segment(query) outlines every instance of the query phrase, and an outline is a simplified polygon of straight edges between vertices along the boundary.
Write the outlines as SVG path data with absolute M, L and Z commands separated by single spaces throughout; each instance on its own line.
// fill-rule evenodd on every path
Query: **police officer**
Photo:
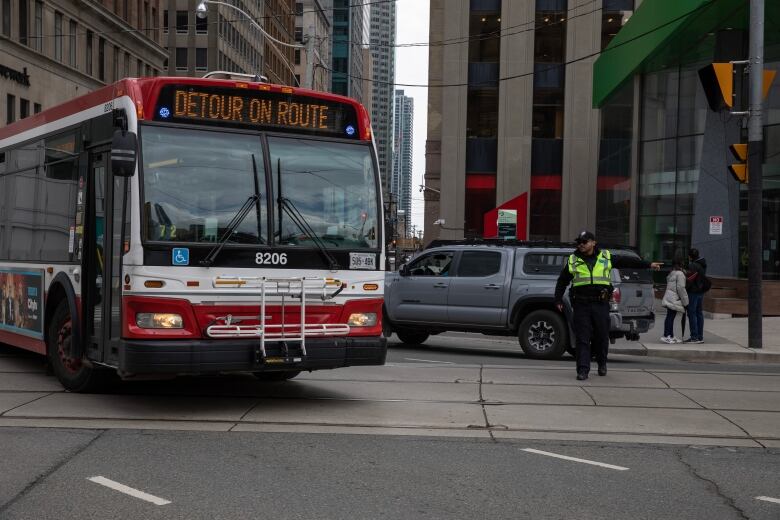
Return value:
M 659 269 L 662 264 L 655 262 L 651 263 L 632 257 L 612 255 L 610 251 L 598 249 L 594 234 L 589 231 L 582 231 L 575 239 L 577 250 L 570 255 L 560 274 L 556 285 L 555 296 L 556 305 L 559 311 L 563 312 L 563 296 L 568 284 L 572 284 L 570 294 L 573 310 L 573 327 L 576 338 L 577 380 L 587 380 L 590 369 L 592 343 L 600 377 L 607 373 L 607 359 L 610 327 L 609 302 L 613 289 L 611 282 L 611 271 L 613 266 L 617 268 L 648 268 Z
M 570 282 L 572 286 L 570 294 L 574 315 L 574 334 L 577 339 L 577 380 L 582 381 L 588 378 L 590 370 L 591 346 L 592 342 L 600 377 L 607 375 L 607 350 L 609 346 L 609 298 L 612 293 L 612 256 L 608 250 L 596 248 L 596 236 L 589 231 L 583 231 L 574 240 L 578 249 L 570 255 L 562 270 L 555 288 L 555 302 L 559 311 L 563 311 L 563 294 Z

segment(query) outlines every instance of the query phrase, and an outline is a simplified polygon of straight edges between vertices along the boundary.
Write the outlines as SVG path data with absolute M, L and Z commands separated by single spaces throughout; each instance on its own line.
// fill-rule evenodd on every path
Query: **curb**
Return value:
M 726 350 L 714 350 L 690 349 L 686 347 L 680 350 L 661 348 L 648 347 L 639 342 L 637 347 L 620 347 L 610 346 L 610 353 L 618 354 L 668 358 L 686 361 L 699 361 L 745 363 L 780 363 L 780 352 L 769 352 L 755 351 L 736 345 L 728 345 L 744 350 L 740 351 Z

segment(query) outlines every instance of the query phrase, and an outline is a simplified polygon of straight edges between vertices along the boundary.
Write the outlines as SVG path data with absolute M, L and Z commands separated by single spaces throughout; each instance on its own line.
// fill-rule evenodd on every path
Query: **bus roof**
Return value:
M 264 83 L 225 79 L 174 77 L 152 77 L 148 78 L 126 78 L 38 113 L 34 115 L 0 128 L 0 148 L 4 139 L 111 101 L 122 96 L 129 96 L 136 106 L 138 120 L 153 120 L 153 110 L 164 87 L 171 85 L 194 87 L 205 87 L 213 89 L 246 89 L 248 93 L 253 90 L 307 97 L 328 102 L 350 105 L 355 109 L 358 121 L 358 139 L 363 140 L 371 140 L 370 122 L 367 110 L 359 103 L 352 98 L 314 90 Z

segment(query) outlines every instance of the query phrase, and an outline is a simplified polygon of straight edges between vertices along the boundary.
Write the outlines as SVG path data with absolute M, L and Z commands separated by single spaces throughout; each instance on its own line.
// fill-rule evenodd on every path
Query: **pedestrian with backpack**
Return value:
M 689 300 L 688 310 L 688 314 L 690 329 L 690 337 L 684 340 L 683 343 L 703 343 L 703 315 L 702 304 L 704 295 L 709 289 L 711 284 L 706 275 L 707 264 L 706 260 L 699 255 L 699 251 L 695 248 L 689 249 L 689 260 L 687 272 L 687 279 L 686 288 Z
M 675 258 L 672 269 L 667 278 L 667 287 L 661 304 L 667 309 L 667 312 L 664 324 L 664 335 L 661 339 L 662 342 L 670 344 L 675 343 L 682 343 L 682 339 L 678 338 L 674 336 L 674 321 L 678 312 L 682 313 L 682 328 L 683 334 L 685 327 L 685 312 L 686 308 L 689 304 L 689 298 L 686 288 L 687 279 L 683 267 L 683 262 L 681 258 Z

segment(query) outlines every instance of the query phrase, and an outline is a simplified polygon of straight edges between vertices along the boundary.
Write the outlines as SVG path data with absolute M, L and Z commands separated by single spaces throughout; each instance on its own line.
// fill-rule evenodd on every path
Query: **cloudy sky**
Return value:
M 419 227 L 423 225 L 424 204 L 422 195 L 419 191 L 419 185 L 423 183 L 423 177 L 425 166 L 425 144 L 427 132 L 427 88 L 399 86 L 395 88 L 404 90 L 406 95 L 414 98 L 414 125 L 412 201 L 412 223 Z M 429 0 L 397 0 L 397 44 L 427 42 L 429 35 Z M 415 46 L 413 47 L 398 47 L 396 53 L 396 84 L 428 84 L 428 46 Z

